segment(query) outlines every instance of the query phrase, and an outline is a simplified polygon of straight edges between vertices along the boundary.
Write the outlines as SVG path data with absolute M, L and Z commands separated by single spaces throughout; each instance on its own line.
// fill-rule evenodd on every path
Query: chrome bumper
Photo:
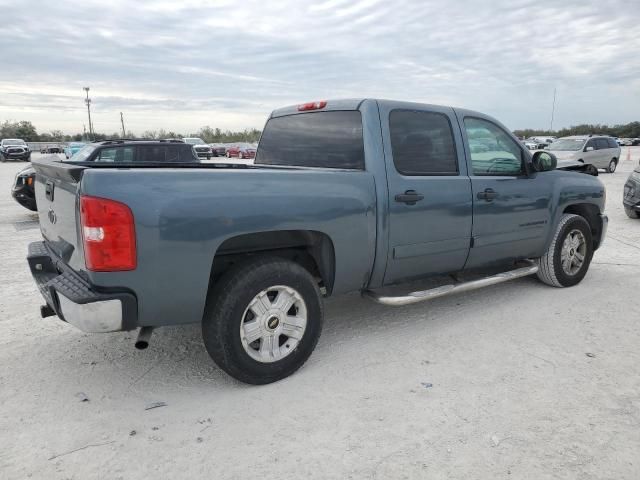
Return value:
M 67 265 L 48 248 L 45 242 L 34 242 L 29 245 L 29 252 L 27 258 L 33 277 L 52 314 L 55 313 L 58 317 L 85 332 L 92 333 L 101 333 L 133 329 L 137 327 L 137 299 L 132 293 L 126 291 L 111 293 L 101 292 L 98 287 L 94 286 Z

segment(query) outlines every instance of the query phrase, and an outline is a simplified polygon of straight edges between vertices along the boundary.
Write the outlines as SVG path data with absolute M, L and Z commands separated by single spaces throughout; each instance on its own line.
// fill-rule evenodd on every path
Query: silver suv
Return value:
M 599 169 L 603 169 L 612 174 L 616 169 L 620 156 L 620 147 L 614 138 L 606 136 L 588 135 L 590 136 L 571 136 L 559 138 L 549 145 L 548 150 L 554 153 L 558 160 L 558 167 L 566 166 L 572 163 L 578 162 L 586 164 L 590 164 Z

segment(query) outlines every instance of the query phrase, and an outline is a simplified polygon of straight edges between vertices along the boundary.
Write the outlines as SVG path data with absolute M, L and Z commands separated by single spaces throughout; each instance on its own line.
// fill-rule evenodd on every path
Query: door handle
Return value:
M 418 193 L 414 190 L 408 190 L 403 194 L 399 194 L 395 195 L 395 202 L 405 203 L 408 205 L 415 205 L 415 203 L 424 199 L 424 195 Z
M 45 196 L 48 200 L 53 201 L 54 195 L 54 190 L 55 184 L 51 181 L 46 181 L 45 186 Z
M 477 194 L 477 198 L 482 200 L 483 199 L 489 202 L 491 201 L 498 196 L 498 193 L 493 190 L 494 189 L 488 188 L 482 192 L 478 192 Z

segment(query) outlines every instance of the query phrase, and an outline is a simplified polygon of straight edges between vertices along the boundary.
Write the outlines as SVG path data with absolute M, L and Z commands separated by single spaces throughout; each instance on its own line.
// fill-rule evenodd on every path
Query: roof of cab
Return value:
M 366 98 L 353 98 L 349 99 L 326 100 L 326 106 L 318 110 L 326 111 L 339 110 L 356 110 L 365 99 Z M 279 108 L 273 111 L 270 118 L 301 113 L 307 113 L 314 110 L 299 111 L 298 106 L 307 102 L 301 102 L 301 104 L 291 105 Z
M 362 103 L 368 100 L 378 101 L 381 104 L 391 104 L 397 108 L 411 109 L 412 108 L 429 107 L 446 108 L 451 109 L 465 116 L 474 116 L 482 118 L 491 118 L 481 112 L 443 105 L 438 105 L 421 102 L 414 102 L 398 100 L 361 98 L 349 98 L 347 99 L 340 99 L 326 100 L 326 106 L 317 109 L 305 110 L 299 110 L 299 105 L 305 105 L 305 102 L 299 104 L 282 107 L 277 109 L 272 112 L 269 118 L 278 117 L 295 114 L 302 114 L 317 111 L 358 110 Z

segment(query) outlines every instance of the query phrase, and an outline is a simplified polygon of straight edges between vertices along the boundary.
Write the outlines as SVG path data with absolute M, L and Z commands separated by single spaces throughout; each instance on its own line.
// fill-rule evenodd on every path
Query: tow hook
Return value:
M 135 343 L 135 348 L 141 350 L 148 348 L 150 338 L 154 329 L 153 327 L 146 326 L 140 328 L 137 339 Z

